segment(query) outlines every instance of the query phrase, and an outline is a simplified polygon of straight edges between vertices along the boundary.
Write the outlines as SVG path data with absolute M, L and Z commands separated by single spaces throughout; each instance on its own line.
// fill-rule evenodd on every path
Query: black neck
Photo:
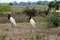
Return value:
M 31 17 L 31 15 L 29 18 L 30 21 Z
M 8 14 L 8 19 L 10 19 L 11 15 L 12 14 Z

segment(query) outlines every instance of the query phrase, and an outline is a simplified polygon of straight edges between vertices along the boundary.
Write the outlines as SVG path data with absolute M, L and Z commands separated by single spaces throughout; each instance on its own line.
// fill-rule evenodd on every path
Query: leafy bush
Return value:
M 12 9 L 10 5 L 5 3 L 1 4 L 0 5 L 0 12 L 2 12 L 11 11 Z
M 5 32 L 0 32 L 0 39 L 3 40 L 4 40 L 6 36 Z
M 45 15 L 48 15 L 49 13 L 50 8 L 48 8 L 45 12 L 44 10 Z
M 12 8 L 9 4 L 5 3 L 1 3 L 0 6 L 0 16 L 3 15 L 5 15 L 4 12 L 11 11 L 12 9 Z
M 50 14 L 45 17 L 46 19 L 46 23 L 47 21 L 46 26 L 47 28 L 51 27 L 55 27 L 59 26 L 60 18 L 59 13 L 54 12 L 50 13 L 48 13 Z
M 49 8 L 54 8 L 59 9 L 58 3 L 59 5 L 58 1 L 53 2 L 55 1 L 51 1 L 48 5 Z
M 49 14 L 49 10 L 51 9 L 47 8 L 46 10 L 41 10 L 39 9 L 36 14 L 37 15 L 43 16 L 44 17 Z
M 25 13 L 30 16 L 34 16 L 37 10 L 34 9 L 36 8 L 31 8 L 31 9 L 27 6 L 25 10 L 24 9 L 24 13 Z

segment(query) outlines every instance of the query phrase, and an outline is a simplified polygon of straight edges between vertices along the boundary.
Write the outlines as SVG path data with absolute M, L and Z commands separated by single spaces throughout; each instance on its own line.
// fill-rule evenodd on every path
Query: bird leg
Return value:
M 32 27 L 31 31 L 33 34 L 34 30 L 34 27 Z
M 13 22 L 12 24 L 12 29 L 13 27 Z

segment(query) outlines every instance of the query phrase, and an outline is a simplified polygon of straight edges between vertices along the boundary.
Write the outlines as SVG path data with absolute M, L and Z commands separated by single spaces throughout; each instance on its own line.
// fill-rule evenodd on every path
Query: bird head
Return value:
M 31 17 L 31 15 L 29 18 L 30 21 Z
M 8 12 L 8 17 L 7 15 L 8 19 L 10 19 L 11 16 L 11 12 Z

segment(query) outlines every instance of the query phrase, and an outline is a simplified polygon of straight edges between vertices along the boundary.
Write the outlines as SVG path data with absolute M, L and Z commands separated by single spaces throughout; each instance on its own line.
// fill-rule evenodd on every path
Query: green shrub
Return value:
M 49 9 L 54 8 L 58 10 L 59 8 L 59 4 L 58 6 L 59 2 L 57 1 L 53 1 L 49 2 L 48 7 L 51 8 Z
M 50 14 L 45 17 L 46 19 L 46 23 L 47 21 L 46 27 L 49 27 L 47 28 L 51 27 L 55 27 L 59 26 L 60 18 L 59 13 L 53 12 L 52 13 L 48 13 Z
M 37 15 L 43 16 L 44 17 L 49 14 L 49 10 L 51 9 L 47 8 L 46 10 L 41 10 L 39 9 L 36 14 Z
M 3 15 L 5 15 L 4 12 L 11 11 L 12 11 L 12 8 L 9 4 L 5 3 L 0 3 L 0 16 Z
M 27 14 L 29 16 L 35 16 L 35 14 L 37 10 L 34 9 L 36 8 L 31 8 L 31 9 L 27 6 L 25 10 L 23 12 Z
M 0 4 L 0 12 L 2 12 L 11 11 L 12 9 L 12 8 L 9 4 L 3 3 L 4 4 Z

